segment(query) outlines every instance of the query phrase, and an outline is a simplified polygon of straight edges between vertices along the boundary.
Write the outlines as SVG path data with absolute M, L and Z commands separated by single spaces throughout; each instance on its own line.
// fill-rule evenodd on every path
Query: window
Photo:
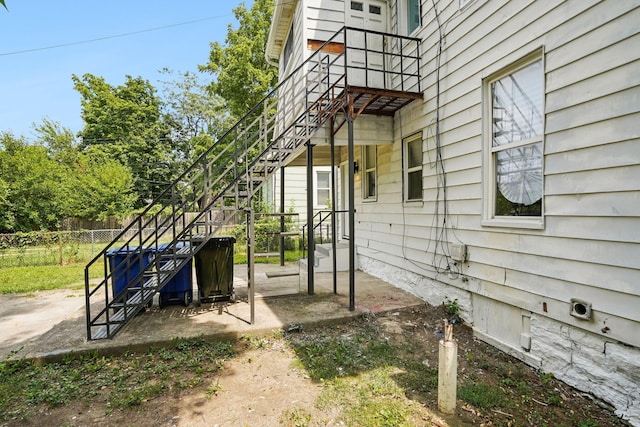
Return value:
M 377 146 L 373 145 L 363 146 L 362 167 L 362 177 L 363 199 L 366 201 L 372 201 L 376 200 L 377 196 Z
M 404 181 L 404 197 L 405 201 L 422 201 L 423 193 L 423 181 L 422 170 L 423 162 L 422 139 L 421 134 L 419 133 L 406 138 L 403 142 L 403 159 Z
M 404 0 L 405 7 L 406 27 L 407 34 L 411 34 L 418 28 L 421 26 L 421 0 Z
M 488 96 L 486 102 L 488 107 L 487 122 L 485 126 L 486 137 L 485 158 L 486 169 L 485 182 L 485 220 L 489 220 L 489 225 L 542 226 L 543 198 L 543 146 L 544 124 L 544 79 L 543 64 L 540 53 L 533 55 L 505 71 L 487 80 L 485 89 Z
M 315 206 L 322 208 L 329 206 L 331 198 L 331 192 L 330 188 L 331 176 L 329 171 L 316 171 L 316 186 L 315 184 L 316 193 Z
M 290 59 L 293 52 L 293 36 L 294 38 L 293 23 L 292 26 L 289 32 L 289 36 L 287 38 L 283 52 L 283 63 L 282 67 L 283 71 L 286 70 L 288 64 Z

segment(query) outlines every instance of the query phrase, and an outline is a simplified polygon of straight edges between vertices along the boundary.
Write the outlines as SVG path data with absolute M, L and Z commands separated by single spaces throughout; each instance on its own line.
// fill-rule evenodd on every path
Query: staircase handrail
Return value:
M 129 286 L 111 299 L 107 286 L 114 273 L 108 271 L 108 252 L 117 245 L 127 247 L 127 255 L 123 263 L 143 265 L 143 253 L 146 249 L 157 250 L 164 235 L 174 247 L 181 240 L 194 242 L 192 238 L 203 226 L 210 231 L 207 217 L 219 203 L 223 217 L 229 190 L 235 188 L 234 208 L 236 212 L 246 205 L 274 169 L 257 163 L 277 157 L 278 167 L 282 166 L 292 152 L 299 149 L 328 118 L 344 107 L 348 85 L 347 72 L 348 31 L 371 33 L 414 41 L 419 45 L 419 39 L 370 31 L 344 26 L 326 41 L 267 94 L 206 150 L 163 191 L 149 203 L 146 208 L 85 266 L 85 283 L 88 331 L 92 326 L 109 324 L 110 302 L 123 302 L 126 311 L 126 297 Z M 103 287 L 107 305 L 94 317 L 90 315 L 90 299 Z M 89 270 L 101 259 L 104 272 L 103 280 L 90 289 Z M 416 47 L 416 56 L 405 56 L 417 63 L 415 74 L 407 73 L 400 67 L 403 86 L 405 77 L 416 78 L 419 87 L 419 58 Z M 145 285 L 146 266 L 133 281 L 131 288 L 142 289 Z M 324 52 L 326 47 L 342 38 L 344 49 L 340 52 Z M 164 274 L 155 273 L 158 279 L 157 288 L 161 288 L 176 272 Z M 317 80 L 306 80 L 298 75 L 301 71 L 317 76 Z M 401 53 L 377 52 L 387 55 L 399 55 L 403 61 L 401 41 L 398 46 Z M 200 249 L 191 244 L 188 255 L 192 257 Z M 145 228 L 154 228 L 154 232 L 144 237 Z M 95 320 L 102 315 L 106 316 L 106 322 L 100 323 Z M 300 84 L 305 84 L 304 93 L 299 94 Z M 277 108 L 280 102 L 291 110 Z M 128 251 L 133 246 L 138 246 L 140 251 Z M 159 208 L 159 212 L 152 214 L 152 209 Z M 305 102 L 302 108 L 295 103 Z M 345 64 L 337 64 L 342 57 Z M 176 269 L 187 263 L 182 261 Z M 131 311 L 139 310 L 136 305 Z M 133 233 L 127 240 L 128 233 Z

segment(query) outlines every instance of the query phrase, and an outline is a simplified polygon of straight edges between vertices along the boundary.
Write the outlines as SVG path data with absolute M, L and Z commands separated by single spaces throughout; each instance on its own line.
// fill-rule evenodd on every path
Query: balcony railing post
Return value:
M 345 87 L 349 86 L 348 85 L 348 51 L 349 47 L 348 42 L 348 37 L 347 33 L 348 33 L 347 27 L 343 27 L 344 35 L 344 69 L 345 83 Z

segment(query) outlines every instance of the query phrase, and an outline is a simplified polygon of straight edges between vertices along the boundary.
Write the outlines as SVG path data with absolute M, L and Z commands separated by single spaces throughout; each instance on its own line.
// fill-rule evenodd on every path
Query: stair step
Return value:
M 109 338 L 108 337 L 108 330 L 106 325 L 101 327 L 100 328 L 96 333 L 92 335 L 92 339 L 96 340 Z M 115 335 L 115 333 L 125 324 L 123 323 L 114 323 L 116 324 L 111 324 L 109 328 L 111 332 L 111 335 Z
M 298 231 L 289 231 L 287 232 L 266 232 L 265 234 L 272 237 L 275 236 L 296 236 L 300 235 L 300 232 Z
M 280 256 L 280 254 L 276 252 L 270 252 L 266 253 L 254 253 L 254 257 L 257 258 L 276 257 Z
M 298 276 L 300 275 L 299 271 L 289 270 L 291 271 L 276 271 L 264 272 L 268 279 L 269 278 L 274 278 L 290 276 Z

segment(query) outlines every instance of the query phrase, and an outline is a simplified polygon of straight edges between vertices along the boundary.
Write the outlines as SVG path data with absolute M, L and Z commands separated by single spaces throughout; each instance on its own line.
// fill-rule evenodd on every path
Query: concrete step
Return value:
M 331 242 L 324 244 L 316 245 L 316 250 L 314 253 L 314 272 L 329 272 L 333 271 L 332 248 Z M 349 243 L 343 241 L 336 244 L 337 255 L 336 260 L 336 271 L 349 271 Z M 301 264 L 307 266 L 307 259 L 301 259 Z M 357 257 L 356 255 L 354 269 L 358 269 Z

